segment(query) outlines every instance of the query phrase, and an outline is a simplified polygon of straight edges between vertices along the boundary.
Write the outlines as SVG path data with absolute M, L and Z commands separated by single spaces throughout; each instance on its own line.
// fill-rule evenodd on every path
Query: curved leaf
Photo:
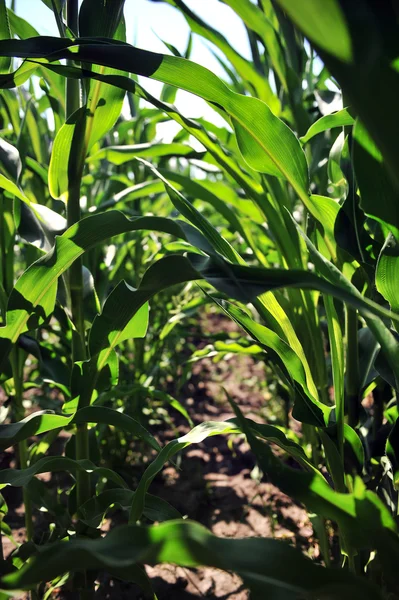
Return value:
M 17 443 L 34 435 L 36 435 L 56 429 L 68 426 L 71 422 L 73 417 L 58 415 L 44 411 L 39 411 L 33 413 L 19 422 L 0 425 L 0 448 L 3 450 Z
M 245 83 L 250 85 L 256 96 L 265 101 L 275 114 L 279 114 L 280 110 L 280 103 L 277 97 L 273 92 L 267 78 L 258 73 L 256 69 L 251 62 L 245 59 L 229 44 L 227 40 L 221 33 L 205 22 L 180 0 L 168 0 L 171 4 L 177 6 L 184 15 L 190 27 L 191 31 L 207 39 L 223 52 L 223 54 L 231 64 Z
M 399 294 L 398 285 L 399 263 L 399 244 L 392 234 L 390 234 L 387 239 L 382 249 L 378 259 L 376 274 L 376 286 L 381 295 L 389 302 L 391 309 L 397 312 L 399 311 Z
M 384 226 L 389 228 L 399 241 L 399 222 L 398 191 L 391 179 L 390 174 L 380 151 L 361 122 L 357 120 L 353 130 L 353 162 L 357 181 L 359 186 L 361 198 L 360 206 L 368 216 L 378 221 Z
M 332 128 L 337 127 L 349 126 L 355 124 L 355 119 L 351 115 L 348 108 L 343 109 L 338 111 L 324 116 L 319 119 L 311 125 L 305 135 L 300 138 L 300 140 L 303 144 L 306 143 L 316 135 Z
M 152 435 L 137 421 L 128 415 L 112 409 L 93 405 L 88 407 L 83 408 L 76 413 L 72 421 L 77 424 L 82 423 L 100 423 L 114 426 L 132 434 L 135 436 L 144 440 L 152 447 L 159 452 L 160 448 L 158 443 Z
M 0 0 L 0 39 L 6 39 L 11 37 L 10 25 L 8 15 L 8 13 L 5 0 Z M 7 73 L 9 70 L 11 62 L 11 59 L 6 57 L 0 57 L 0 73 Z
M 73 572 L 83 569 L 101 569 L 126 568 L 137 563 L 169 562 L 188 567 L 207 565 L 238 573 L 257 598 L 264 597 L 265 591 L 269 596 L 271 588 L 276 593 L 285 592 L 291 600 L 312 596 L 324 600 L 335 597 L 344 600 L 379 600 L 380 594 L 369 582 L 365 583 L 345 570 L 327 569 L 317 566 L 288 544 L 273 539 L 249 538 L 240 540 L 217 538 L 201 525 L 189 521 L 179 520 L 148 527 L 129 526 L 116 528 L 105 537 L 94 540 L 80 538 L 66 542 L 59 542 L 40 549 L 38 554 L 30 559 L 29 564 L 21 569 L 4 577 L 2 582 L 9 588 L 29 587 L 42 581 L 48 581 L 67 571 Z
M 61 236 L 57 238 L 55 245 L 51 252 L 29 267 L 17 282 L 9 298 L 6 317 L 6 325 L 0 328 L 0 355 L 8 352 L 10 346 L 8 340 L 15 343 L 19 335 L 30 329 L 36 328 L 42 322 L 52 313 L 55 303 L 58 277 L 80 256 L 87 250 L 115 235 L 142 229 L 159 230 L 187 240 L 186 233 L 196 241 L 195 245 L 202 246 L 201 237 L 199 233 L 186 223 L 158 217 L 136 217 L 129 219 L 116 210 L 111 212 L 91 216 L 70 228 Z M 181 262 L 180 270 L 172 269 L 179 283 L 184 272 L 186 278 L 195 278 L 196 274 L 183 257 L 167 257 L 164 264 Z M 164 275 L 163 280 L 165 285 L 167 279 Z M 212 250 L 207 243 L 206 248 Z
M 348 26 L 342 9 L 339 0 L 327 0 L 323 1 L 322 5 L 316 0 L 304 0 L 300 3 L 290 0 L 278 0 L 278 2 L 291 18 L 304 32 L 307 37 L 319 46 L 344 62 L 351 62 L 352 58 L 352 44 Z
M 148 303 L 139 304 L 133 303 L 137 290 L 128 285 L 125 281 L 121 281 L 113 290 L 106 300 L 101 313 L 95 317 L 90 331 L 89 344 L 90 355 L 93 356 L 106 349 L 109 351 L 113 350 L 117 345 L 128 339 L 139 338 L 144 338 L 147 333 L 149 312 Z M 156 284 L 154 280 L 154 291 L 156 288 Z
M 115 507 L 126 511 L 130 509 L 133 497 L 135 492 L 122 488 L 116 488 L 107 490 L 91 498 L 80 507 L 77 514 L 80 519 L 88 525 L 92 527 L 98 527 L 108 512 Z M 152 521 L 163 521 L 181 518 L 180 513 L 167 502 L 161 498 L 154 496 L 150 494 L 146 494 L 143 514 Z
M 292 348 L 273 331 L 257 322 L 240 309 L 232 304 L 222 303 L 215 301 L 224 311 L 227 314 L 256 340 L 265 347 L 275 352 L 281 360 L 284 366 L 293 380 L 297 382 L 303 389 L 306 395 L 297 399 L 305 402 L 307 406 L 307 411 L 311 416 L 312 425 L 325 427 L 328 423 L 331 409 L 313 397 L 308 388 L 305 371 L 299 358 Z
M 0 472 L 0 489 L 8 486 L 21 487 L 26 486 L 33 477 L 39 474 L 48 472 L 67 471 L 72 473 L 81 472 L 94 473 L 116 483 L 119 487 L 128 488 L 127 484 L 124 481 L 118 474 L 111 470 L 103 467 L 96 467 L 90 460 L 76 460 L 63 456 L 56 457 L 47 457 L 40 459 L 33 465 L 24 469 L 5 469 Z
M 88 162 L 94 162 L 98 160 L 106 160 L 116 165 L 120 165 L 138 158 L 179 157 L 202 159 L 204 152 L 198 152 L 186 144 L 178 143 L 142 143 L 144 144 L 117 146 L 107 146 L 90 155 L 87 159 Z
M 399 554 L 399 543 L 396 535 L 391 535 L 398 529 L 389 510 L 376 494 L 366 489 L 360 478 L 356 478 L 353 493 L 346 494 L 335 491 L 322 479 L 315 477 L 312 473 L 301 472 L 285 465 L 275 457 L 269 447 L 256 438 L 249 425 L 237 406 L 230 402 L 236 414 L 239 427 L 246 436 L 263 472 L 285 493 L 304 503 L 308 510 L 314 511 L 318 515 L 335 520 L 344 533 L 346 539 L 353 548 L 370 548 L 377 549 L 381 556 L 387 573 L 392 579 L 396 570 L 396 561 Z
M 272 114 L 268 106 L 260 100 L 238 94 L 232 91 L 217 77 L 211 72 L 203 67 L 180 57 L 162 55 L 141 50 L 127 44 L 107 42 L 93 44 L 90 40 L 81 39 L 74 41 L 43 37 L 33 43 L 28 40 L 7 40 L 7 44 L 0 42 L 0 54 L 23 57 L 39 58 L 50 57 L 51 61 L 65 58 L 115 68 L 122 68 L 139 75 L 147 76 L 188 91 L 222 107 L 231 117 L 241 153 L 250 167 L 256 170 L 287 179 L 302 199 L 308 198 L 308 171 L 306 159 L 298 140 L 289 127 Z
M 58 415 L 43 411 L 33 413 L 21 421 L 14 423 L 0 425 L 0 448 L 4 449 L 30 437 L 36 435 L 57 429 L 66 427 L 73 423 L 102 423 L 115 426 L 136 436 L 147 441 L 148 444 L 158 451 L 161 448 L 155 439 L 141 424 L 131 417 L 113 409 L 104 407 L 92 406 L 81 409 L 76 413 L 68 416 Z

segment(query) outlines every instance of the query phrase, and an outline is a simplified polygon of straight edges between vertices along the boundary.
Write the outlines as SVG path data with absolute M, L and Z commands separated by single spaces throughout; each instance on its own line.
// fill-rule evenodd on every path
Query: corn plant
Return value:
M 223 37 L 179 0 L 169 0 L 186 18 L 191 30 L 216 46 L 229 83 L 184 56 L 152 53 L 125 43 L 123 0 L 99 3 L 92 0 L 51 2 L 60 37 L 43 37 L 0 1 L 1 173 L 1 214 L 0 327 L 1 381 L 11 402 L 0 431 L 1 448 L 16 447 L 19 465 L 0 472 L 0 485 L 23 487 L 28 544 L 19 547 L 3 565 L 3 596 L 22 588 L 42 597 L 67 578 L 82 597 L 92 597 L 98 570 L 107 570 L 113 577 L 138 582 L 149 597 L 154 595 L 142 564 L 167 561 L 186 566 L 210 565 L 239 573 L 254 598 L 386 598 L 397 595 L 397 475 L 398 303 L 395 277 L 398 254 L 396 142 L 397 18 L 394 4 L 323 2 L 224 0 L 246 24 L 253 61 L 244 60 Z M 156 368 L 175 323 L 204 303 L 211 303 L 240 326 L 244 335 L 234 351 L 251 353 L 271 366 L 288 401 L 285 428 L 245 419 L 233 398 L 228 398 L 237 417 L 226 422 L 205 422 L 162 448 L 141 420 L 141 410 L 129 411 L 127 397 L 169 400 Z M 265 476 L 310 512 L 326 566 L 317 566 L 295 549 L 273 539 L 218 539 L 197 523 L 182 519 L 171 505 L 149 493 L 151 482 L 167 461 L 190 444 L 218 434 L 244 434 Z M 139 482 L 126 481 L 101 455 L 101 444 L 113 428 L 142 441 L 151 460 Z M 226 121 L 226 129 L 180 113 L 172 103 L 176 87 L 204 98 Z M 39 382 L 45 392 L 58 390 L 51 408 L 24 415 L 24 389 Z M 57 502 L 36 474 L 61 471 L 71 474 L 71 486 Z M 32 507 L 45 506 L 57 523 L 42 540 L 36 539 Z M 174 120 L 181 128 L 172 144 L 158 143 L 155 125 L 164 119 Z M 103 535 L 100 524 L 114 505 L 126 512 L 128 522 Z M 161 98 L 153 97 L 136 79 L 137 74 L 164 83 Z M 62 455 L 48 455 L 50 446 L 64 429 L 71 435 Z M 269 444 L 277 445 L 299 464 L 295 470 L 277 458 Z M 287 429 L 291 416 L 302 424 L 302 439 L 294 442 Z M 333 556 L 329 534 L 331 521 L 338 530 L 340 557 Z M 343 108 L 333 113 L 327 108 L 332 99 L 343 98 Z M 3 534 L 8 534 L 5 502 L 1 509 Z M 126 94 L 132 114 L 120 116 Z M 203 153 L 190 147 L 191 136 L 202 144 Z M 214 171 L 199 179 L 198 167 Z M 372 393 L 372 409 L 361 400 Z M 223 353 L 229 345 L 224 341 L 215 348 Z M 142 109 L 143 99 L 154 108 Z

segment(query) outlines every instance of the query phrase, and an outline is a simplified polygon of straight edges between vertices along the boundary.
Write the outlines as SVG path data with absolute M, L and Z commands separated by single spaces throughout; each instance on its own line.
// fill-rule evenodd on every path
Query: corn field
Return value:
M 393 0 L 217 0 L 245 30 L 251 58 L 244 57 L 200 10 L 201 0 L 147 0 L 153 14 L 167 3 L 173 16 L 190 31 L 184 50 L 164 41 L 164 54 L 131 44 L 127 38 L 128 0 L 29 0 L 31 11 L 44 7 L 57 35 L 44 35 L 29 22 L 18 0 L 0 0 L 0 497 L 1 548 L 0 598 L 121 598 L 122 581 L 126 598 L 249 598 L 257 600 L 394 600 L 399 597 L 399 420 L 399 4 Z M 277 535 L 280 516 L 266 499 L 263 508 L 269 533 L 234 534 L 216 528 L 200 515 L 212 504 L 216 514 L 223 513 L 222 494 L 189 464 L 205 447 L 225 457 L 212 473 L 226 482 L 226 494 L 233 493 L 233 476 L 252 483 L 255 497 L 268 485 L 305 519 L 307 533 L 301 539 Z M 160 593 L 155 581 L 161 565 L 175 565 L 184 573 L 226 572 L 238 582 L 237 597 L 230 588 L 182 595 L 176 583 Z M 208 46 L 218 63 L 219 74 L 190 58 L 198 39 Z M 199 117 L 176 100 L 183 91 L 206 102 L 207 117 Z M 186 473 L 186 488 L 171 499 L 166 476 L 172 471 L 177 479 Z M 202 486 L 201 507 L 189 502 L 190 490 Z M 205 381 L 214 396 L 208 413 L 203 402 Z M 169 140 L 160 133 L 165 126 L 174 132 Z M 236 377 L 234 386 L 224 385 L 223 377 Z M 243 376 L 240 365 L 250 365 L 250 375 Z

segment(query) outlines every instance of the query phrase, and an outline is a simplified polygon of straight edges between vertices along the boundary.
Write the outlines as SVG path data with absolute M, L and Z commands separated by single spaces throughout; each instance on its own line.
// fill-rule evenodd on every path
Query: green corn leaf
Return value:
M 220 138 L 224 130 L 217 129 L 213 130 L 210 122 L 203 125 L 201 120 L 195 120 L 186 118 L 177 110 L 175 106 L 160 101 L 146 91 L 143 87 L 136 83 L 130 91 L 149 102 L 164 112 L 175 121 L 189 134 L 198 140 L 208 151 L 213 158 L 217 165 L 219 165 L 247 192 L 248 196 L 257 202 L 258 195 L 262 193 L 262 188 L 258 182 L 256 172 L 252 171 L 250 177 L 243 169 L 243 163 L 239 164 L 231 155 L 224 150 L 220 143 Z M 126 80 L 115 82 L 115 85 L 125 85 Z
M 361 440 L 359 436 L 355 430 L 346 423 L 344 425 L 344 444 L 345 458 L 350 454 L 350 460 L 352 464 L 354 464 L 357 473 L 362 474 L 365 464 L 365 454 L 363 445 Z
M 0 0 L 0 40 L 7 39 L 11 38 L 11 34 L 8 13 L 5 0 Z M 0 56 L 0 74 L 4 73 L 8 73 L 11 63 L 11 57 Z
M 31 147 L 33 152 L 33 157 L 41 164 L 47 163 L 48 151 L 48 145 L 47 141 L 48 129 L 47 122 L 40 117 L 35 103 L 31 101 L 26 108 L 24 118 L 27 136 L 22 139 L 26 139 Z
M 277 97 L 273 92 L 267 78 L 262 76 L 254 67 L 251 62 L 245 59 L 235 50 L 231 46 L 223 35 L 205 22 L 186 6 L 182 0 L 169 0 L 169 3 L 178 7 L 185 17 L 190 27 L 191 31 L 203 37 L 208 40 L 216 46 L 230 62 L 238 74 L 254 91 L 254 95 L 264 101 L 270 108 L 274 114 L 279 114 L 280 110 L 280 103 Z
M 95 0 L 83 0 L 79 12 L 79 32 L 82 37 L 86 37 L 93 38 L 97 37 L 102 38 L 102 37 L 113 38 L 117 32 L 119 26 L 123 18 L 123 9 L 125 0 L 103 0 L 100 4 Z M 95 13 L 95 18 L 92 17 Z
M 79 519 L 88 525 L 97 528 L 111 509 L 118 508 L 125 511 L 129 511 L 135 491 L 119 488 L 107 490 L 93 497 L 79 507 L 78 514 Z M 144 509 L 143 514 L 152 521 L 163 521 L 181 518 L 180 513 L 167 502 L 160 498 L 146 493 Z
M 329 114 L 322 117 L 312 124 L 304 136 L 299 139 L 304 144 L 306 143 L 316 135 L 330 129 L 337 127 L 349 126 L 355 124 L 355 119 L 351 115 L 348 108 L 345 108 L 334 113 Z
M 125 281 L 121 281 L 107 298 L 101 314 L 96 316 L 91 327 L 89 341 L 89 349 L 92 357 L 105 349 L 113 349 L 119 344 L 128 339 L 141 338 L 145 337 L 147 331 L 149 310 L 147 303 L 138 306 L 134 304 L 134 299 L 136 290 L 128 285 Z
M 308 509 L 326 518 L 331 518 L 337 522 L 344 532 L 346 540 L 355 548 L 366 547 L 378 549 L 382 557 L 384 568 L 391 578 L 395 570 L 394 561 L 391 556 L 399 553 L 399 544 L 396 536 L 391 536 L 396 527 L 389 511 L 376 494 L 367 490 L 360 479 L 356 479 L 354 490 L 351 494 L 340 493 L 331 489 L 326 482 L 314 477 L 309 473 L 296 471 L 284 465 L 274 456 L 269 447 L 256 438 L 236 405 L 231 402 L 237 417 L 240 429 L 244 432 L 263 472 L 267 474 L 271 481 L 287 494 L 304 503 Z
M 30 482 L 32 478 L 41 473 L 67 471 L 71 473 L 84 472 L 94 473 L 100 476 L 108 479 L 122 488 L 129 488 L 124 480 L 115 472 L 107 468 L 101 467 L 97 467 L 89 460 L 74 460 L 65 456 L 51 457 L 51 456 L 40 459 L 33 465 L 24 469 L 5 469 L 0 472 L 0 489 L 7 486 L 20 487 L 24 487 Z
M 357 308 L 365 319 L 369 328 L 379 343 L 394 374 L 396 382 L 396 385 L 399 389 L 399 346 L 395 338 L 382 319 L 385 309 L 374 312 L 369 312 L 365 306 L 370 303 L 374 303 L 362 296 L 355 286 L 329 261 L 321 255 L 303 231 L 297 226 L 298 231 L 304 240 L 310 253 L 312 259 L 319 272 L 329 279 L 330 284 L 340 289 L 339 295 L 331 291 L 331 295 L 341 299 L 349 304 L 354 308 Z M 347 292 L 352 298 L 343 299 Z M 390 313 L 396 324 L 397 320 L 393 315 L 397 313 Z
M 100 423 L 110 425 L 123 430 L 145 441 L 158 452 L 160 450 L 160 446 L 154 437 L 137 421 L 128 415 L 118 411 L 105 407 L 97 406 L 93 405 L 88 407 L 83 408 L 76 413 L 73 418 L 73 423 L 79 424 L 82 423 Z
M 37 37 L 40 35 L 35 28 L 24 19 L 9 8 L 7 9 L 9 20 L 10 26 L 13 33 L 17 35 L 19 38 L 24 39 L 33 37 Z
M 123 68 L 133 73 L 150 77 L 186 90 L 220 106 L 230 115 L 235 130 L 240 151 L 250 167 L 256 170 L 287 179 L 301 198 L 308 198 L 308 172 L 306 159 L 298 140 L 288 126 L 275 116 L 261 100 L 240 95 L 232 91 L 210 71 L 185 59 L 147 52 L 126 44 L 106 43 L 91 44 L 88 40 L 77 40 L 74 46 L 70 41 L 54 38 L 40 39 L 40 46 L 31 43 L 27 40 L 13 40 L 4 45 L 0 40 L 0 53 L 35 58 L 46 57 L 51 53 L 51 59 L 69 58 L 74 60 L 116 68 Z
M 257 437 L 273 443 L 283 450 L 300 464 L 306 470 L 313 473 L 317 477 L 324 479 L 320 472 L 307 457 L 302 447 L 288 438 L 281 429 L 275 426 L 267 424 L 259 424 L 247 418 L 246 421 L 247 425 L 251 428 L 253 435 Z M 242 432 L 238 419 L 231 419 L 227 422 L 233 423 L 237 428 L 237 432 Z
M 398 313 L 399 309 L 399 293 L 398 286 L 399 264 L 399 246 L 397 241 L 391 233 L 387 238 L 379 256 L 376 271 L 376 286 L 381 295 L 388 301 L 392 310 Z
M 145 441 L 156 450 L 160 451 L 160 446 L 153 436 L 137 421 L 130 416 L 109 408 L 96 406 L 86 407 L 71 415 L 58 415 L 44 411 L 40 411 L 33 413 L 21 421 L 14 423 L 0 425 L 0 448 L 3 450 L 17 443 L 30 437 L 57 429 L 66 427 L 73 423 L 77 424 L 86 423 L 101 423 L 115 426 Z
M 104 210 L 108 208 L 113 207 L 118 203 L 129 202 L 156 194 L 162 193 L 165 191 L 163 183 L 159 181 L 145 181 L 145 182 L 134 185 L 124 189 L 116 194 L 112 197 L 100 203 L 96 210 Z
M 207 258 L 203 256 L 191 256 L 190 260 L 194 267 L 216 288 L 245 303 L 267 291 L 288 287 L 295 287 L 303 289 L 313 289 L 331 295 L 356 308 L 366 317 L 382 317 L 392 318 L 395 322 L 399 322 L 399 315 L 391 312 L 360 294 L 354 286 L 329 262 L 327 270 L 323 269 L 331 281 L 318 276 L 314 272 L 294 269 L 289 270 L 281 269 L 267 269 L 237 265 L 232 265 L 223 264 L 213 258 Z M 320 254 L 320 259 L 326 260 Z
M 72 185 L 77 172 L 81 170 L 80 160 L 83 161 L 81 146 L 86 127 L 86 108 L 82 107 L 69 117 L 65 124 L 60 128 L 55 138 L 52 150 L 48 176 L 49 190 L 52 197 L 67 202 L 68 198 L 69 190 Z
M 284 89 L 288 92 L 287 66 L 279 37 L 271 21 L 266 16 L 264 12 L 249 0 L 223 0 L 223 2 L 232 8 L 242 19 L 248 28 L 255 32 L 260 37 L 264 44 L 271 62 L 274 70 L 277 74 Z
M 321 48 L 344 62 L 351 62 L 352 58 L 352 44 L 349 29 L 344 14 L 340 5 L 339 0 L 326 0 L 322 5 L 316 0 L 305 0 L 299 4 L 294 0 L 277 0 L 280 5 L 299 28 L 303 30 L 305 34 Z
M 0 328 L 0 342 L 8 339 L 15 343 L 19 335 L 30 329 L 35 328 L 49 316 L 54 308 L 58 277 L 80 256 L 87 250 L 115 235 L 141 229 L 158 230 L 186 239 L 186 232 L 190 236 L 195 245 L 202 246 L 201 236 L 192 227 L 185 223 L 157 217 L 136 217 L 129 219 L 117 211 L 111 211 L 106 214 L 100 214 L 89 217 L 68 229 L 64 234 L 56 239 L 55 246 L 52 251 L 31 266 L 21 277 L 16 284 L 9 298 L 6 320 L 6 326 Z M 182 277 L 189 277 L 188 272 L 191 271 L 191 278 L 196 274 L 183 257 L 174 258 L 170 257 L 165 259 L 167 264 L 170 259 L 177 262 L 182 261 Z M 179 271 L 176 270 L 179 283 Z M 204 246 L 208 249 L 208 243 Z M 166 283 L 164 276 L 162 280 Z
M 36 58 L 34 62 L 29 60 L 24 60 L 21 65 L 14 73 L 4 74 L 0 74 L 0 87 L 6 89 L 22 85 L 24 83 L 39 69 L 41 65 L 48 63 L 47 59 Z
M 227 241 L 223 238 L 215 227 L 179 192 L 161 175 L 153 165 L 141 159 L 137 159 L 144 164 L 153 172 L 155 176 L 162 180 L 165 186 L 167 192 L 175 208 L 196 227 L 197 227 L 208 241 L 212 248 L 230 261 L 240 264 L 245 263 L 240 256 Z
M 136 158 L 180 157 L 201 159 L 205 153 L 195 151 L 188 145 L 177 143 L 146 143 L 144 144 L 117 146 L 107 146 L 90 155 L 87 160 L 89 163 L 101 160 L 106 160 L 115 165 L 121 165 L 127 162 L 130 162 Z
M 220 181 L 215 181 L 209 182 L 205 180 L 195 180 L 189 177 L 170 171 L 159 169 L 159 173 L 166 179 L 171 182 L 177 190 L 208 203 L 216 210 L 218 214 L 224 217 L 234 231 L 238 232 L 245 240 L 254 253 L 259 262 L 265 266 L 267 263 L 265 257 L 252 233 L 252 222 L 263 224 L 264 218 L 260 211 L 254 203 L 250 201 L 241 199 L 231 187 Z
M 337 246 L 334 233 L 337 216 L 340 210 L 340 204 L 329 197 L 311 194 L 309 198 L 307 205 L 309 211 L 322 227 L 324 235 L 324 241 L 333 261 L 335 261 L 337 257 Z
M 327 569 L 317 566 L 296 549 L 285 543 L 273 539 L 251 538 L 239 540 L 218 538 L 201 525 L 188 521 L 179 520 L 148 527 L 133 526 L 116 528 L 105 537 L 96 540 L 80 539 L 57 543 L 41 549 L 24 568 L 6 576 L 3 580 L 8 589 L 29 587 L 41 581 L 47 581 L 66 571 L 73 572 L 82 568 L 111 570 L 122 565 L 126 568 L 137 563 L 149 563 L 168 562 L 187 567 L 194 567 L 207 565 L 235 572 L 243 578 L 245 585 L 251 589 L 254 598 L 261 598 L 271 594 L 291 600 L 313 596 L 325 600 L 336 597 L 346 600 L 380 600 L 381 596 L 371 583 L 366 583 L 345 570 Z
M 77 361 L 73 364 L 70 382 L 70 398 L 63 406 L 63 412 L 66 413 L 74 412 L 79 408 L 85 407 L 90 405 L 93 398 L 93 392 L 99 394 L 108 389 L 112 388 L 118 384 L 119 376 L 119 358 L 115 351 L 111 348 L 102 351 L 97 355 L 85 361 Z
M 124 77 L 108 75 L 102 75 L 96 72 L 70 67 L 52 65 L 48 65 L 47 69 L 53 73 L 60 74 L 73 78 L 80 79 L 92 78 L 107 83 L 114 85 L 139 96 L 152 104 L 167 114 L 178 123 L 189 133 L 199 140 L 204 147 L 208 150 L 217 163 L 221 165 L 247 192 L 256 201 L 262 190 L 261 186 L 254 180 L 253 176 L 249 177 L 235 161 L 224 152 L 217 140 L 208 133 L 201 124 L 185 117 L 173 106 L 159 100 L 150 94 L 141 86 L 136 82 L 131 79 Z M 20 74 L 18 81 L 22 79 L 24 82 L 29 75 Z M 32 65 L 34 70 L 34 63 L 28 63 Z M 252 175 L 256 174 L 253 170 Z
M 398 204 L 399 192 L 393 183 L 380 151 L 361 122 L 357 120 L 353 132 L 353 162 L 361 197 L 361 207 L 367 215 L 375 219 L 391 230 L 399 241 L 399 209 Z
M 16 135 L 19 135 L 21 130 L 21 126 L 19 110 L 19 104 L 18 97 L 16 92 L 12 90 L 4 89 L 1 94 L 0 106 L 2 106 L 9 116 L 9 120 Z
M 32 436 L 40 434 L 49 431 L 68 426 L 72 422 L 72 417 L 67 417 L 43 411 L 39 411 L 30 415 L 21 421 L 14 423 L 0 425 L 0 448 L 3 450 L 19 442 Z
M 264 354 L 264 349 L 258 344 L 245 345 L 235 342 L 226 342 L 218 340 L 212 345 L 210 344 L 201 349 L 195 351 L 187 362 L 189 363 L 196 362 L 205 358 L 211 358 L 215 359 L 218 355 L 222 357 L 233 354 L 239 354 L 255 356 Z
M 0 187 L 6 191 L 10 194 L 18 198 L 29 205 L 31 205 L 30 200 L 26 196 L 19 188 L 16 184 L 0 173 Z
M 177 188 L 195 199 L 199 199 L 210 204 L 238 231 L 241 223 L 238 217 L 243 216 L 260 225 L 264 224 L 264 217 L 258 207 L 250 200 L 240 197 L 234 188 L 222 181 L 208 181 L 204 179 L 194 179 L 177 172 L 160 168 L 158 170 L 161 175 L 174 184 Z
M 147 302 L 143 302 L 143 296 L 122 280 L 114 289 L 105 302 L 102 312 L 95 317 L 90 331 L 89 343 L 90 359 L 76 364 L 74 370 L 74 388 L 72 392 L 73 399 L 68 405 L 67 409 L 75 408 L 75 403 L 80 396 L 78 407 L 90 404 L 93 391 L 98 388 L 99 379 L 107 365 L 111 376 L 111 383 L 107 383 L 109 388 L 115 379 L 113 363 L 116 359 L 116 380 L 118 375 L 117 370 L 118 360 L 114 350 L 119 344 L 128 339 L 141 338 L 145 337 L 148 326 L 149 307 Z M 154 291 L 158 290 L 158 281 L 153 281 Z
M 250 317 L 242 310 L 233 304 L 227 303 L 221 303 L 216 300 L 214 300 L 222 309 L 222 310 L 243 328 L 254 339 L 267 348 L 275 352 L 278 356 L 291 377 L 295 381 L 303 388 L 305 395 L 298 397 L 297 402 L 301 401 L 306 403 L 306 413 L 310 415 L 310 419 L 304 421 L 322 427 L 328 425 L 331 409 L 313 397 L 308 388 L 305 371 L 302 362 L 292 348 L 285 342 L 273 331 L 257 322 Z

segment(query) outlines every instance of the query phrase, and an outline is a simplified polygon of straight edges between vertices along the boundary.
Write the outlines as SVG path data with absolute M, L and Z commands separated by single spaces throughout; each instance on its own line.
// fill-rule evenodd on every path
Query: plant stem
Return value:
M 73 362 L 84 360 L 86 356 L 83 293 L 82 260 L 78 259 L 71 266 L 69 270 L 69 280 L 68 284 L 72 319 L 75 327 L 72 344 L 72 356 Z M 84 163 L 84 141 L 79 133 L 77 124 L 75 130 L 79 137 L 75 150 L 77 155 L 74 159 L 74 173 L 70 175 L 70 181 L 68 190 L 67 223 L 69 227 L 79 222 L 81 217 L 80 208 L 80 192 Z M 80 89 L 78 80 L 66 79 L 66 113 L 67 119 L 80 108 Z M 77 427 L 76 438 L 76 460 L 82 460 L 89 458 L 89 445 L 87 425 L 82 424 Z M 85 472 L 77 472 L 77 503 L 79 507 L 90 497 L 90 475 Z M 67 0 L 66 7 L 66 15 L 67 25 L 73 33 L 78 34 L 78 0 Z
M 18 348 L 14 347 L 10 357 L 11 364 L 14 383 L 15 397 L 15 412 L 16 420 L 18 421 L 24 418 L 23 395 L 23 370 L 20 364 L 20 358 Z M 23 501 L 25 509 L 25 524 L 27 541 L 31 541 L 33 537 L 32 503 L 27 489 L 24 485 L 23 490 Z M 21 440 L 18 445 L 18 451 L 19 467 L 25 470 L 28 466 L 28 451 L 27 440 Z
M 24 485 L 23 490 L 23 501 L 25 509 L 25 519 L 26 535 L 27 541 L 32 541 L 33 537 L 33 525 L 32 510 L 32 506 L 30 498 L 29 493 L 26 487 Z M 28 449 L 27 442 L 28 441 L 24 440 L 18 443 L 19 463 L 21 469 L 26 469 L 28 466 Z
M 331 566 L 330 554 L 329 539 L 326 520 L 316 514 L 308 514 L 315 533 L 319 540 L 319 544 L 321 553 L 325 563 L 326 568 Z
M 24 418 L 25 414 L 23 403 L 23 368 L 24 362 L 21 363 L 18 347 L 14 346 L 10 356 L 11 367 L 13 375 L 15 396 L 15 412 L 16 420 L 19 421 Z M 32 504 L 27 487 L 25 485 L 22 489 L 22 498 L 25 510 L 25 521 L 26 541 L 30 543 L 33 539 L 33 521 Z M 28 466 L 29 453 L 27 440 L 21 440 L 18 445 L 18 460 L 20 469 L 26 469 Z M 37 600 L 37 593 L 32 589 L 27 597 L 31 600 Z
M 66 118 L 70 117 L 79 107 L 80 103 L 80 85 L 79 80 L 66 78 Z M 67 0 L 66 5 L 66 20 L 68 28 L 76 35 L 78 35 L 78 0 Z M 67 64 L 74 67 L 74 62 L 70 60 L 67 60 Z
M 358 322 L 357 311 L 347 306 L 346 311 L 346 377 L 349 425 L 354 428 L 357 424 L 359 419 L 360 400 L 359 395 L 360 379 L 358 349 Z
M 0 561 L 4 561 L 4 555 L 3 540 L 3 536 L 2 532 L 0 532 L 1 536 L 0 537 Z M 1 520 L 0 523 L 1 525 Z
M 52 7 L 56 22 L 60 37 L 64 37 L 66 36 L 65 31 L 65 27 L 60 14 L 57 8 L 55 0 L 51 0 Z

